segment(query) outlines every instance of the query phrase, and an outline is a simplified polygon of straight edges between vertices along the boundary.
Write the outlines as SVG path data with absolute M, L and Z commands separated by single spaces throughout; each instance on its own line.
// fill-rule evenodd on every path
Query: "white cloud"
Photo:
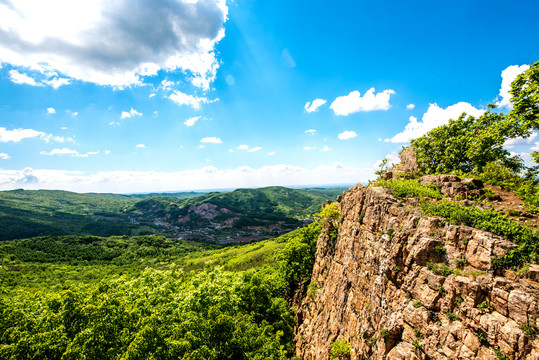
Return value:
M 51 80 L 44 80 L 42 83 L 46 85 L 48 85 L 55 89 L 57 89 L 62 86 L 67 85 L 68 85 L 71 83 L 70 79 L 66 78 L 57 78 L 55 77 Z
M 115 171 L 109 172 L 87 173 L 76 171 L 40 169 L 0 170 L 0 189 L 4 190 L 21 188 L 28 189 L 60 189 L 81 192 L 104 192 L 123 193 L 190 190 L 225 188 L 256 187 L 277 185 L 292 186 L 339 184 L 354 184 L 374 178 L 374 170 L 370 168 L 348 167 L 338 163 L 323 165 L 309 169 L 287 164 L 281 164 L 252 168 L 247 166 L 230 169 L 221 169 L 211 166 L 174 172 L 159 172 Z
M 149 96 L 149 98 L 152 98 L 157 95 L 155 93 L 151 93 Z
M 10 157 L 8 154 L 4 153 L 0 153 L 0 159 L 5 160 L 9 159 Z
M 8 130 L 4 127 L 0 127 L 0 142 L 18 142 L 24 139 L 28 138 L 41 137 L 45 137 L 46 135 L 45 133 L 31 129 L 20 129 Z
M 272 156 L 275 155 L 276 152 L 274 151 L 270 152 L 266 155 Z
M 121 119 L 130 118 L 134 117 L 135 116 L 142 116 L 143 114 L 132 108 L 131 109 L 129 112 L 125 111 L 122 111 L 121 114 Z
M 10 72 L 9 70 L 10 78 L 10 79 L 13 83 L 22 85 L 22 84 L 34 86 L 41 86 L 41 84 L 37 83 L 34 79 L 30 77 L 25 74 L 20 73 L 16 70 L 11 70 Z M 0 55 L 0 60 L 2 60 L 1 56 L 1 52 Z
M 113 121 L 108 123 L 110 124 L 108 125 L 114 126 L 118 126 L 122 125 L 118 122 Z
M 211 103 L 216 101 L 219 99 L 210 100 L 205 97 L 199 97 L 187 94 L 176 90 L 173 94 L 167 97 L 174 102 L 179 105 L 187 105 L 192 107 L 195 109 L 199 109 L 202 104 Z
M 535 139 L 537 138 L 538 134 L 537 132 L 533 132 L 528 138 L 517 137 L 519 138 L 510 139 L 505 142 L 503 146 L 507 149 L 511 149 L 515 147 L 515 146 L 528 145 L 533 144 Z
M 421 136 L 425 134 L 429 131 L 435 128 L 448 123 L 450 119 L 458 119 L 463 112 L 470 116 L 479 117 L 485 112 L 485 110 L 477 109 L 470 104 L 465 102 L 460 102 L 444 109 L 440 107 L 435 103 L 430 105 L 427 111 L 423 116 L 421 121 L 412 116 L 409 119 L 409 123 L 406 125 L 404 130 L 391 138 L 385 140 L 395 143 L 406 143 L 413 139 Z
M 405 107 L 410 110 L 415 108 L 415 104 L 411 104 L 413 103 L 409 104 Z
M 502 82 L 498 98 L 502 99 L 496 103 L 497 106 L 512 108 L 512 104 L 510 102 L 512 95 L 508 92 L 511 88 L 511 84 L 516 78 L 519 74 L 525 71 L 529 68 L 529 65 L 520 65 L 522 66 L 515 65 L 511 65 L 502 71 L 501 75 L 502 79 Z
M 66 114 L 67 113 L 73 116 L 74 117 L 78 116 L 79 113 L 78 112 L 74 112 L 70 110 L 66 110 Z
M 305 105 L 305 110 L 309 113 L 317 111 L 319 107 L 327 103 L 327 101 L 323 99 L 316 99 L 311 102 L 307 102 Z
M 310 130 L 306 130 L 305 133 L 310 135 L 314 135 L 316 132 L 316 130 L 312 129 L 308 129 Z
M 249 148 L 249 146 L 245 144 L 242 144 L 238 146 L 237 149 L 240 150 L 248 150 Z
M 104 151 L 105 155 L 108 155 L 112 152 L 110 150 L 106 150 Z
M 213 143 L 218 144 L 222 143 L 222 140 L 220 138 L 214 137 L 205 137 L 200 140 L 201 143 Z
M 48 108 L 47 109 L 47 113 L 50 114 L 55 114 L 56 112 L 54 108 L 50 107 Z
M 360 91 L 353 91 L 349 93 L 349 95 L 337 97 L 330 106 L 336 115 L 340 115 L 344 116 L 363 111 L 388 110 L 391 106 L 389 102 L 391 94 L 395 94 L 394 90 L 388 89 L 376 94 L 375 93 L 375 88 L 371 88 L 361 97 Z
M 327 152 L 331 150 L 328 146 L 324 146 L 322 150 L 322 151 Z
M 98 151 L 92 152 L 88 152 L 84 154 L 81 154 L 77 151 L 72 149 L 64 148 L 55 148 L 49 152 L 43 151 L 40 152 L 41 155 L 56 156 L 60 156 L 67 155 L 75 157 L 88 157 L 91 155 L 95 155 L 99 153 Z
M 147 147 L 143 144 L 138 144 L 137 143 L 136 148 L 140 148 L 143 149 Z
M 103 0 L 88 1 L 82 0 L 28 0 L 24 1 L 2 1 L 0 7 L 0 60 L 24 71 L 31 71 L 43 79 L 32 84 L 29 77 L 22 82 L 32 85 L 45 84 L 55 87 L 67 84 L 71 79 L 119 87 L 141 84 L 145 76 L 156 75 L 158 71 L 183 71 L 194 85 L 207 90 L 215 77 L 219 64 L 215 54 L 215 44 L 224 37 L 224 24 L 227 20 L 228 8 L 225 0 L 186 1 L 165 1 L 139 0 L 134 7 L 132 0 L 111 1 Z M 14 74 L 11 79 L 16 81 L 18 75 Z
M 190 127 L 194 126 L 196 122 L 200 119 L 201 119 L 201 116 L 196 116 L 198 117 L 192 117 L 186 120 L 184 123 L 186 126 Z
M 254 147 L 248 150 L 248 152 L 256 152 L 262 149 L 260 146 L 256 146 L 258 147 Z
M 341 140 L 345 140 L 353 138 L 354 138 L 358 135 L 354 132 L 356 131 L 344 131 L 338 135 L 338 138 Z
M 302 150 L 311 151 L 312 151 L 316 149 L 316 147 L 306 146 L 302 148 L 304 149 Z

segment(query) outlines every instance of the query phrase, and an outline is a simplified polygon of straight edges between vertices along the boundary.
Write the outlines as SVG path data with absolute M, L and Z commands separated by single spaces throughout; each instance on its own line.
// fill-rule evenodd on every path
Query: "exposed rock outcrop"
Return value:
M 441 218 L 424 216 L 412 200 L 397 200 L 383 188 L 358 186 L 350 189 L 338 203 L 341 216 L 338 239 L 334 242 L 330 241 L 329 235 L 323 232 L 317 244 L 317 256 L 311 280 L 312 288 L 317 289 L 303 300 L 297 311 L 296 354 L 300 359 L 328 359 L 332 342 L 343 339 L 349 343 L 351 348 L 350 359 L 498 359 L 504 355 L 512 359 L 539 359 L 539 339 L 524 328 L 537 326 L 539 313 L 539 271 L 536 264 L 529 267 L 529 278 L 523 278 L 511 270 L 500 274 L 493 271 L 491 257 L 503 255 L 516 245 L 488 232 L 466 227 L 445 224 Z M 449 195 L 462 186 L 468 191 L 480 188 L 479 184 L 469 183 L 439 177 L 424 179 L 424 183 L 430 183 L 446 189 Z

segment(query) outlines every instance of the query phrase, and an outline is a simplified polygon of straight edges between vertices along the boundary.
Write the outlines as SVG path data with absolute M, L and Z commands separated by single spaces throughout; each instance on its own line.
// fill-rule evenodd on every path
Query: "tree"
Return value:
M 412 140 L 411 145 L 415 150 L 420 173 L 428 174 L 453 172 L 458 171 L 466 173 L 481 173 L 486 165 L 496 161 L 516 172 L 523 170 L 523 163 L 519 156 L 511 156 L 510 152 L 504 149 L 503 145 L 506 140 L 520 136 L 529 136 L 529 130 L 522 127 L 515 127 L 508 117 L 502 114 L 489 111 L 477 118 L 463 114 L 457 120 L 450 120 L 448 124 L 435 128 L 422 137 Z
M 517 77 L 513 82 L 510 92 L 512 95 L 511 101 L 513 105 L 513 109 L 510 111 L 509 116 L 518 121 L 520 125 L 527 129 L 539 129 L 539 60 L 530 66 L 527 70 L 517 76 Z

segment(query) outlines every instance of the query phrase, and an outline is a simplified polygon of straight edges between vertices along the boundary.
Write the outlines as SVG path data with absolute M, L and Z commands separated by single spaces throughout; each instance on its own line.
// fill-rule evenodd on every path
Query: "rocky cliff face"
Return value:
M 488 232 L 462 226 L 446 225 L 441 218 L 424 216 L 417 206 L 417 199 L 397 200 L 382 188 L 357 185 L 339 200 L 341 218 L 338 237 L 335 242 L 328 234 L 323 232 L 318 242 L 317 255 L 308 296 L 302 301 L 297 313 L 296 354 L 300 359 L 329 359 L 332 341 L 345 340 L 350 346 L 350 355 L 343 351 L 342 358 L 365 359 L 539 359 L 539 340 L 533 333 L 539 317 L 539 289 L 537 265 L 531 265 L 526 277 L 509 270 L 500 274 L 492 270 L 491 256 L 500 256 L 516 245 Z M 449 188 L 459 188 L 458 184 Z

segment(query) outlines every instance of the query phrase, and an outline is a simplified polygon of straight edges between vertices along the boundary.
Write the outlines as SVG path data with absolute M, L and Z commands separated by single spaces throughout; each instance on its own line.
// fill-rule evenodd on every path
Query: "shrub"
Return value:
M 442 195 L 436 188 L 434 185 L 423 185 L 419 184 L 416 180 L 396 180 L 394 181 L 382 180 L 375 183 L 379 186 L 390 189 L 391 193 L 396 197 L 401 198 L 411 197 L 418 198 L 428 197 L 436 199 L 441 199 Z
M 331 343 L 330 358 L 330 360 L 337 359 L 341 360 L 342 359 L 349 359 L 350 357 L 351 350 L 350 346 L 346 340 L 342 339 Z

